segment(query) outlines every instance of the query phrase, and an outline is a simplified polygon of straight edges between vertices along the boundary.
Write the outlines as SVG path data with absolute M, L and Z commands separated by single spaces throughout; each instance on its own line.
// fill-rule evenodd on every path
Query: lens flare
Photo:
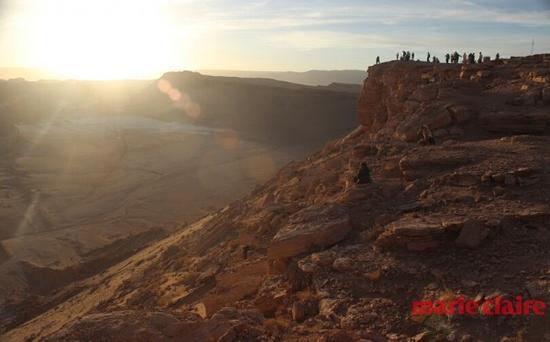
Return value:
M 235 150 L 239 148 L 241 142 L 238 133 L 232 130 L 224 130 L 217 132 L 215 135 L 218 145 L 227 150 Z
M 157 87 L 160 92 L 166 94 L 171 101 L 175 107 L 185 112 L 187 116 L 193 119 L 198 119 L 202 113 L 202 109 L 200 105 L 194 101 L 192 99 L 189 95 L 173 86 L 170 81 L 164 79 L 160 79 L 157 83 Z

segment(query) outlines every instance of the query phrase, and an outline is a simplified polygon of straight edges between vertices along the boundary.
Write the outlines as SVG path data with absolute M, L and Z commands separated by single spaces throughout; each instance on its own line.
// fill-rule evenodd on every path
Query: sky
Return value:
M 111 79 L 118 78 L 146 78 L 157 77 L 166 71 L 208 69 L 286 71 L 350 69 L 366 69 L 379 55 L 382 61 L 393 59 L 398 51 L 410 50 L 423 60 L 428 51 L 441 59 L 446 52 L 456 50 L 460 53 L 468 51 L 493 55 L 500 51 L 501 56 L 529 55 L 534 41 L 534 53 L 550 52 L 550 0 L 419 0 L 373 1 L 367 0 L 87 0 L 0 0 L 0 67 L 39 69 L 61 78 Z

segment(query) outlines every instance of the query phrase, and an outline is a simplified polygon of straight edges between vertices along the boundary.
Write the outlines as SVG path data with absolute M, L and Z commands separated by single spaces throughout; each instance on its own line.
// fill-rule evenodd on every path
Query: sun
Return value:
M 186 62 L 181 49 L 175 49 L 185 38 L 185 32 L 173 32 L 167 16 L 154 1 L 126 0 L 58 0 L 47 5 L 42 2 L 36 2 L 33 9 L 34 14 L 29 24 L 27 42 L 32 64 L 61 78 L 92 79 L 102 79 L 145 78 L 157 77 L 164 72 L 185 66 Z

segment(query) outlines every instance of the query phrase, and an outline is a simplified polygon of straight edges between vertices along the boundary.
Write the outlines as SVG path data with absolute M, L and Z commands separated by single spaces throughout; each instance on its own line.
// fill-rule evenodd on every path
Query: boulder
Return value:
M 352 259 L 347 257 L 342 257 L 335 260 L 334 261 L 332 267 L 335 270 L 341 272 L 346 272 L 350 271 L 354 269 L 354 263 Z
M 376 243 L 379 246 L 388 248 L 395 247 L 404 247 L 411 251 L 422 251 L 435 248 L 440 245 L 446 230 L 442 224 L 440 219 L 432 218 L 419 218 L 407 216 L 386 226 L 384 232 L 377 238 Z
M 313 206 L 295 213 L 289 218 L 289 222 L 283 227 L 279 231 L 272 240 L 269 246 L 268 253 L 268 257 L 274 259 L 281 259 L 299 255 L 318 249 L 322 249 L 335 244 L 344 239 L 352 229 L 349 216 L 343 208 L 333 205 L 327 206 Z

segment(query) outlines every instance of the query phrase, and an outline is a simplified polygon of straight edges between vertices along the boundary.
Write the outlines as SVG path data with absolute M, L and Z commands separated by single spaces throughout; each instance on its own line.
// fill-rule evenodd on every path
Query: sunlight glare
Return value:
M 167 16 L 163 14 L 162 7 L 153 1 L 133 0 L 110 1 L 106 0 L 58 0 L 55 7 L 41 2 L 33 3 L 31 11 L 33 25 L 29 29 L 30 51 L 37 66 L 65 78 L 96 79 L 137 78 L 157 77 L 165 71 L 180 66 L 186 62 L 181 55 L 174 50 L 176 35 L 181 43 L 184 38 L 181 32 L 172 32 Z

